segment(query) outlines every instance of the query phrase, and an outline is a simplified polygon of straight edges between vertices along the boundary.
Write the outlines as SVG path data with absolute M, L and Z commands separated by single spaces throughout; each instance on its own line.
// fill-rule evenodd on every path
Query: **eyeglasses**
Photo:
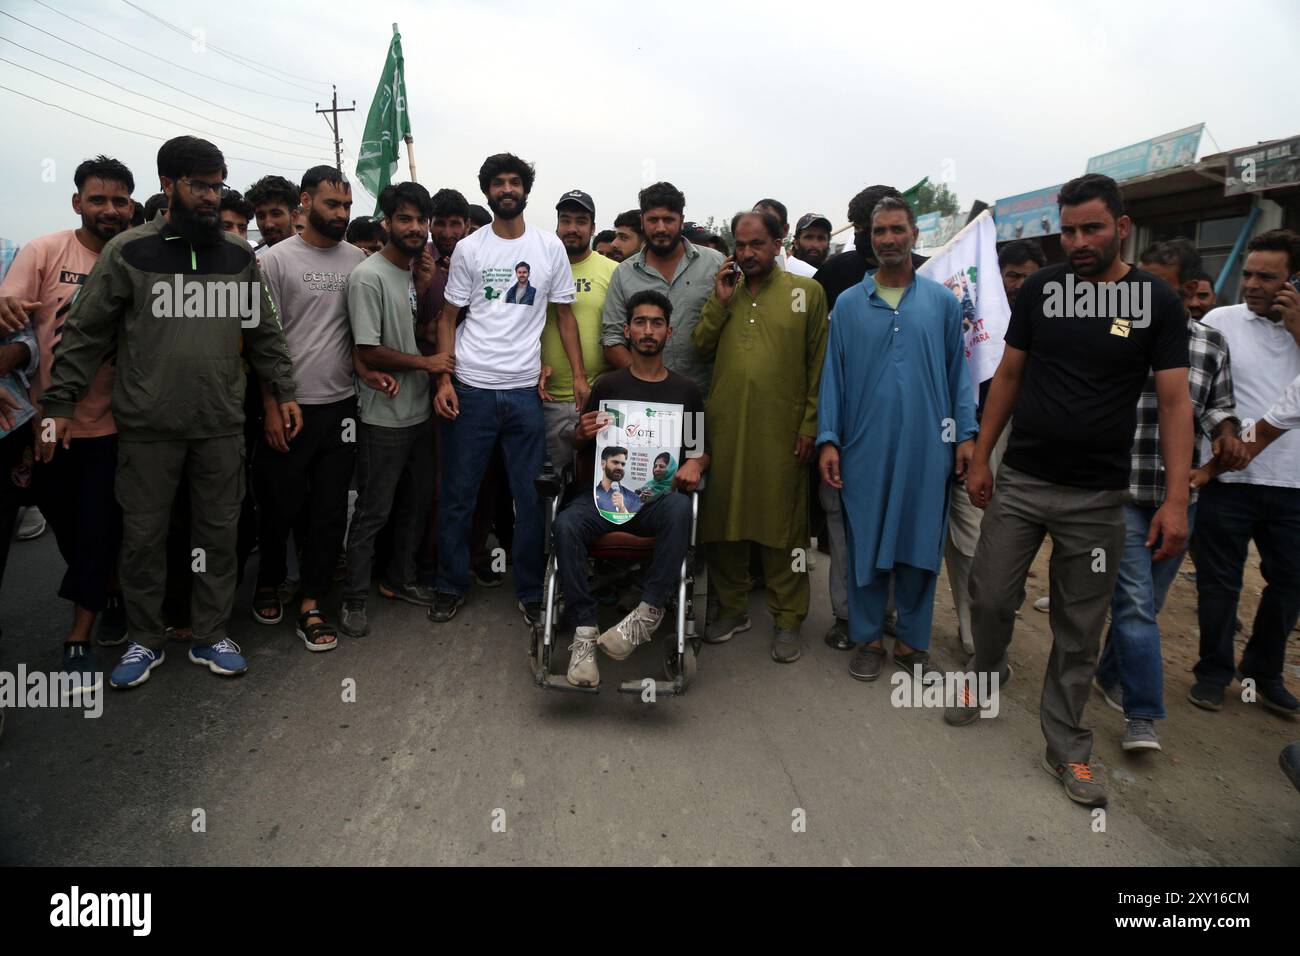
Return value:
M 211 192 L 219 197 L 223 197 L 233 191 L 226 183 L 212 183 L 191 178 L 182 178 L 178 181 L 185 183 L 189 190 L 197 197 L 201 198 Z

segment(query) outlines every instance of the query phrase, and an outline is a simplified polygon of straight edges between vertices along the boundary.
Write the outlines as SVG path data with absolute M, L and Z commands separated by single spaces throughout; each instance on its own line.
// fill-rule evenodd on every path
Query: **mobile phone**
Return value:
M 1300 273 L 1293 275 L 1287 280 L 1289 285 L 1298 293 L 1300 293 Z

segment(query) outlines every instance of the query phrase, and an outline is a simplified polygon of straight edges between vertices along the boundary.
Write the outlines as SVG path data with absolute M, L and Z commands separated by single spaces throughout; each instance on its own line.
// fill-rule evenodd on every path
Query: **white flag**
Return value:
M 979 384 L 992 377 L 1002 357 L 1005 333 L 1009 323 L 1010 309 L 1001 279 L 996 246 L 996 229 L 991 209 L 986 209 L 916 270 L 918 274 L 942 283 L 950 289 L 961 303 L 966 356 L 972 387 L 977 397 Z

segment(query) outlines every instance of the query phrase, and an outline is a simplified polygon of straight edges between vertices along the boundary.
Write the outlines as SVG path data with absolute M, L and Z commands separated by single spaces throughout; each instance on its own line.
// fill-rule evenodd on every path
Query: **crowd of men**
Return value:
M 249 664 L 226 630 L 249 555 L 258 553 L 251 614 L 263 626 L 290 620 L 308 652 L 369 634 L 372 596 L 422 607 L 435 626 L 452 620 L 477 587 L 501 586 L 509 552 L 518 609 L 530 627 L 543 622 L 545 521 L 534 479 L 545 470 L 598 476 L 569 494 L 553 528 L 574 686 L 599 685 L 598 652 L 622 660 L 657 632 L 673 599 L 690 541 L 690 493 L 699 493 L 698 534 L 711 595 L 703 640 L 718 645 L 751 628 L 748 592 L 764 589 L 773 661 L 797 662 L 812 598 L 806 556 L 815 530 L 830 552 L 831 647 L 850 652 L 849 675 L 873 682 L 889 663 L 927 684 L 946 680 L 930 657 L 938 573 L 945 562 L 969 674 L 943 716 L 954 727 L 973 723 L 1012 676 L 1007 654 L 1031 562 L 1050 534 L 1050 650 L 1041 699 L 1046 768 L 1077 803 L 1103 805 L 1083 711 L 1092 689 L 1125 717 L 1124 749 L 1161 749 L 1154 723 L 1165 717 L 1158 613 L 1189 547 L 1194 551 L 1201 646 L 1190 703 L 1219 711 L 1232 680 L 1250 681 L 1262 705 L 1287 716 L 1300 711 L 1282 676 L 1287 639 L 1300 614 L 1300 436 L 1300 294 L 1300 235 L 1275 229 L 1250 240 L 1241 269 L 1243 302 L 1221 305 L 1191 241 L 1155 242 L 1131 266 L 1119 254 L 1132 226 L 1114 181 L 1086 174 L 1059 190 L 1063 261 L 1052 265 L 1032 240 L 1006 243 L 998 258 L 1011 315 L 1001 362 L 989 381 L 971 381 L 961 303 L 945 285 L 918 274 L 916 213 L 897 189 L 871 185 L 848 203 L 854 247 L 829 257 L 833 223 L 818 212 L 790 220 L 785 204 L 765 197 L 730 222 L 730 241 L 685 218 L 686 196 L 669 182 L 651 184 L 602 232 L 592 196 L 578 188 L 557 197 L 554 225 L 526 223 L 535 169 L 509 152 L 487 157 L 477 175 L 486 210 L 455 191 L 405 183 L 383 189 L 380 217 L 352 217 L 353 188 L 338 168 L 314 166 L 296 183 L 270 175 L 237 194 L 216 145 L 183 135 L 158 151 L 160 194 L 139 205 L 132 171 L 102 155 L 77 168 L 72 206 L 81 224 L 31 240 L 11 262 L 0 289 L 0 578 L 22 507 L 49 521 L 67 568 L 58 593 L 74 607 L 61 665 L 85 692 L 103 681 L 90 645 L 126 645 L 107 681 L 114 689 L 140 686 L 175 646 L 219 676 L 244 674 Z M 601 633 L 589 573 L 588 547 L 613 528 L 655 538 L 637 607 Z M 628 490 L 628 448 L 596 443 L 623 402 L 677 408 L 692 425 L 660 455 L 640 492 Z M 1241 660 L 1233 656 L 1238 604 L 1249 543 L 1257 547 L 1266 584 Z M 1137 311 L 1098 306 L 1060 315 L 1061 289 L 1120 290 Z M 337 615 L 327 602 L 334 582 L 343 582 Z

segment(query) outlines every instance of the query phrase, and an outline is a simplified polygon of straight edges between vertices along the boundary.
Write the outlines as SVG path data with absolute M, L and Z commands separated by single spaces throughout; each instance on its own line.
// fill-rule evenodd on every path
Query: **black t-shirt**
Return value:
M 814 275 L 814 280 L 821 284 L 826 294 L 828 310 L 833 308 L 839 295 L 850 288 L 860 283 L 869 270 L 875 270 L 879 264 L 873 260 L 869 262 L 862 252 L 855 249 L 840 253 L 827 259 Z M 912 253 L 912 260 L 914 269 L 927 261 L 927 257 Z
M 678 461 L 682 462 L 689 457 L 697 457 L 702 444 L 704 453 L 709 451 L 709 432 L 704 426 L 704 400 L 698 387 L 692 379 L 670 370 L 664 380 L 657 382 L 648 382 L 633 376 L 630 367 L 602 374 L 593 385 L 584 413 L 598 410 L 600 401 L 644 402 L 681 405 L 683 409 L 683 442 L 694 446 L 679 448 Z M 592 455 L 595 451 L 588 449 L 585 454 Z
M 1012 432 L 1003 461 L 1018 470 L 1056 484 L 1095 489 L 1122 489 L 1128 486 L 1131 448 L 1136 427 L 1136 405 L 1150 372 L 1188 366 L 1188 328 L 1184 307 L 1177 293 L 1155 275 L 1133 268 L 1113 286 L 1134 295 L 1127 309 L 1097 294 L 1099 285 L 1076 280 L 1066 263 L 1038 269 L 1024 282 L 1012 312 L 1004 342 L 1028 353 L 1024 375 L 1012 414 Z M 1092 285 L 1093 308 L 1079 298 L 1085 285 Z M 1144 302 L 1150 321 L 1145 326 L 1138 312 Z

